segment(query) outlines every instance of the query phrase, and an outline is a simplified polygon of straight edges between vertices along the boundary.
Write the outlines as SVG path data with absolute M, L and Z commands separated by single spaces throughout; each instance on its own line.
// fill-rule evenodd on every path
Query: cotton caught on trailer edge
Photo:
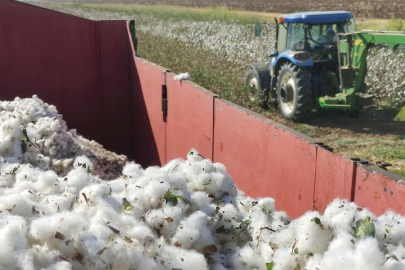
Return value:
M 337 199 L 328 206 L 323 215 L 313 210 L 294 220 L 290 220 L 287 213 L 276 210 L 276 202 L 271 198 L 254 199 L 246 196 L 236 186 L 224 165 L 207 160 L 193 148 L 187 155 L 187 160 L 176 159 L 161 167 L 144 168 L 122 156 L 111 153 L 95 142 L 84 139 L 73 130 L 69 130 L 55 106 L 45 103 L 37 97 L 0 102 L 0 208 L 0 269 L 7 269 L 183 269 L 210 269 L 214 270 L 233 269 L 314 270 L 343 269 L 405 269 L 405 217 L 390 211 L 378 217 L 366 209 L 344 200 Z M 101 161 L 111 155 L 114 157 L 114 168 Z

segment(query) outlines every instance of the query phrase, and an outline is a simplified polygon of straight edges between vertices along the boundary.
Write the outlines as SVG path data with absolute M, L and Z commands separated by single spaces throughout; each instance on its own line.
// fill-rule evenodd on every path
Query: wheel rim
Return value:
M 256 101 L 258 98 L 258 94 L 259 90 L 258 90 L 259 88 L 257 79 L 254 77 L 253 77 L 249 80 L 248 89 L 248 97 L 250 101 Z
M 282 108 L 283 111 L 288 114 L 292 113 L 294 109 L 296 101 L 295 88 L 295 82 L 293 78 L 290 73 L 286 72 L 282 76 L 280 80 L 281 89 L 280 90 L 280 104 Z

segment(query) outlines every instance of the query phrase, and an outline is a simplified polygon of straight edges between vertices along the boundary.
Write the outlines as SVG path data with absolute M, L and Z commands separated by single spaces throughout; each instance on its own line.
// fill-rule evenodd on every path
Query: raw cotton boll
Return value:
M 323 255 L 321 254 L 315 254 L 311 256 L 310 255 L 306 263 L 305 268 L 307 270 L 318 270 L 323 268 L 320 265 L 323 258 Z
M 384 262 L 385 261 L 383 253 L 380 250 L 377 240 L 373 238 L 365 238 L 356 243 L 355 252 L 356 269 L 365 269 L 363 270 L 370 269 L 380 269 Z
M 317 212 L 307 212 L 305 215 L 291 222 L 290 227 L 296 234 L 296 243 L 294 253 L 302 255 L 306 255 L 310 253 L 322 253 L 326 251 L 329 243 L 332 236 L 332 232 L 328 227 L 329 225 L 326 219 Z
M 165 165 L 161 167 L 162 170 L 168 173 L 170 173 L 177 170 L 180 165 L 185 162 L 180 158 L 178 158 L 170 161 Z
M 272 215 L 272 227 L 278 231 L 285 228 L 290 224 L 290 220 L 286 212 L 282 211 L 273 211 L 271 217 Z
M 207 270 L 209 269 L 206 261 L 203 254 L 197 252 L 193 250 L 187 250 L 183 248 L 181 249 L 173 246 L 165 245 L 163 240 L 159 238 L 159 245 L 163 245 L 162 246 L 160 253 L 164 257 L 169 259 L 169 263 L 170 267 L 169 269 L 180 269 Z M 166 263 L 163 265 L 166 266 Z
M 86 196 L 87 202 L 89 204 L 94 204 L 101 200 L 103 200 L 107 194 L 110 194 L 111 190 L 110 186 L 106 183 L 98 183 L 94 184 L 90 184 L 81 190 L 80 192 L 84 198 L 83 192 Z
M 242 192 L 238 192 L 237 196 L 236 197 L 236 204 L 238 208 L 239 211 L 244 215 L 248 215 L 250 212 L 251 207 L 254 200 L 246 195 L 246 198 Z
M 320 264 L 322 269 L 328 270 L 337 269 L 342 269 L 377 270 L 381 269 L 384 262 L 384 256 L 381 252 L 376 239 L 372 238 L 366 238 L 357 242 L 354 248 L 348 249 L 344 247 L 340 248 L 335 248 L 332 250 L 325 252 L 324 257 Z
M 180 172 L 173 172 L 168 174 L 168 182 L 171 186 L 173 189 L 182 190 L 186 188 L 187 188 L 187 178 L 185 174 Z
M 245 246 L 235 253 L 231 260 L 232 268 L 233 269 L 243 269 L 262 270 L 266 270 L 266 263 L 263 259 L 263 258 L 256 254 L 253 250 L 249 245 Z
M 219 172 L 223 174 L 227 174 L 226 168 L 223 164 L 219 163 L 215 163 L 213 164 L 214 166 L 217 170 L 217 172 Z
M 169 184 L 166 182 L 156 180 L 152 180 L 145 186 L 144 190 L 145 194 L 150 198 L 148 199 L 154 199 L 157 201 L 162 202 L 162 200 L 164 197 L 166 192 L 171 188 Z
M 272 269 L 275 270 L 289 270 L 297 268 L 297 264 L 296 259 L 300 257 L 298 256 L 300 255 L 294 254 L 291 249 L 292 247 L 291 245 L 290 247 L 286 249 L 284 248 L 280 248 L 276 250 L 274 254 L 273 259 L 274 264 Z M 303 269 L 301 268 L 305 267 L 300 265 L 300 268 L 297 269 Z
M 350 250 L 354 248 L 354 238 L 352 234 L 346 231 L 338 231 L 334 239 L 330 242 L 328 250 L 328 252 L 335 250 Z
M 21 158 L 23 153 L 22 152 L 21 142 L 22 132 L 19 121 L 16 119 L 12 118 L 1 123 L 0 128 L 0 155 L 4 157 L 9 163 L 13 163 L 18 162 Z
M 180 230 L 177 231 L 172 240 L 173 242 L 177 242 L 181 244 L 183 248 L 191 248 L 195 250 L 200 250 L 207 246 L 211 245 L 215 243 L 212 233 L 207 226 L 208 224 L 208 217 L 204 212 L 198 211 L 188 217 L 188 218 L 181 221 L 179 226 Z
M 198 162 L 203 160 L 205 159 L 201 154 L 200 156 L 199 152 L 195 149 L 194 148 L 190 150 L 187 154 L 187 161 L 191 163 Z
M 9 194 L 11 195 L 4 196 L 0 196 L 0 209 L 5 210 L 9 212 L 13 215 L 17 215 L 27 217 L 31 217 L 32 213 L 31 211 L 32 205 L 32 203 L 31 203 L 25 199 L 19 194 Z
M 74 165 L 73 165 L 75 169 L 80 169 L 86 172 L 92 172 L 93 170 L 93 165 L 92 163 L 86 156 L 82 155 L 83 156 L 76 157 L 75 162 L 74 160 Z
M 32 167 L 28 165 L 22 164 L 16 172 L 16 176 L 15 179 L 17 183 L 20 182 L 24 182 L 31 183 L 36 181 L 42 172 L 39 171 Z
M 166 181 L 167 177 L 168 179 L 167 172 L 156 166 L 152 166 L 147 168 L 144 173 L 147 177 L 148 176 L 153 179 L 158 179 L 162 181 Z
M 27 230 L 27 226 L 26 222 L 23 218 L 14 216 L 10 216 L 5 220 L 0 220 L 0 240 L 2 244 L 2 248 L 0 250 L 0 266 L 5 267 L 10 267 L 14 269 L 17 267 L 18 263 L 17 257 L 19 252 L 21 252 L 27 248 L 28 244 L 26 237 Z
M 403 244 L 401 242 L 399 245 L 395 247 L 391 250 L 390 249 L 390 253 L 394 254 L 397 258 L 397 259 L 401 260 L 405 260 L 405 248 Z
M 39 186 L 37 191 L 41 192 L 42 193 L 49 193 L 54 187 L 57 182 L 58 177 L 54 171 L 49 171 L 41 173 L 38 177 L 38 182 Z
M 273 198 L 269 198 L 263 198 L 258 200 L 258 204 L 254 207 L 256 207 L 262 211 L 264 210 L 269 212 L 270 211 L 275 211 L 276 209 L 275 204 L 275 200 Z
M 28 250 L 28 252 L 33 258 L 34 265 L 38 268 L 42 269 L 46 267 L 54 264 L 61 260 L 60 256 L 59 258 L 60 253 L 56 250 L 52 250 L 50 246 L 46 243 L 43 245 L 33 245 L 31 249 Z
M 42 244 L 48 243 L 50 246 L 55 247 L 64 248 L 66 247 L 65 242 L 66 241 L 73 238 L 78 239 L 77 236 L 81 233 L 88 227 L 88 223 L 86 219 L 79 215 L 73 213 L 67 212 L 63 212 L 50 216 L 46 216 L 40 217 L 32 221 L 30 233 L 30 237 Z M 62 235 L 59 237 L 55 235 L 58 232 Z M 75 250 L 71 250 L 72 253 Z
M 156 210 L 152 210 L 148 212 L 145 216 L 146 221 L 152 228 L 156 228 L 157 231 L 167 239 L 170 239 L 177 231 L 179 224 L 183 217 L 182 209 L 178 207 L 172 207 Z
M 382 270 L 404 270 L 405 268 L 405 263 L 397 260 L 395 257 L 389 257 L 384 264 Z
M 194 164 L 199 167 L 200 170 L 205 172 L 207 173 L 216 172 L 217 170 L 215 166 L 213 165 L 212 161 L 208 159 L 203 159 L 205 160 L 198 161 Z
M 123 175 L 125 175 L 136 179 L 142 176 L 143 175 L 143 171 L 140 165 L 132 162 L 127 164 L 126 164 L 122 171 Z
M 90 221 L 90 225 L 87 231 L 92 233 L 97 239 L 104 243 L 108 242 L 110 238 L 113 234 L 112 230 L 107 226 L 106 227 L 107 224 L 105 220 L 99 216 L 94 216 Z
M 49 266 L 45 268 L 42 269 L 46 270 L 70 270 L 72 269 L 72 265 L 69 262 L 63 261 L 59 262 L 58 262 Z
M 19 183 L 21 184 L 17 184 L 14 186 L 14 190 L 18 192 L 23 198 L 29 202 L 35 202 L 38 198 L 36 191 L 35 193 L 34 185 L 33 185 L 29 183 Z
M 187 80 L 191 80 L 191 78 L 189 74 L 187 73 L 182 73 L 174 77 L 174 80 L 180 80 L 178 81 Z
M 1 168 L 0 173 L 0 183 L 2 187 L 8 187 L 8 188 L 12 187 L 16 180 L 16 174 L 20 168 L 20 165 L 19 165 L 15 163 L 4 163 Z
M 269 243 L 274 244 L 272 245 L 277 245 L 279 249 L 289 249 L 290 253 L 292 247 L 296 240 L 294 231 L 290 228 L 286 228 L 274 234 L 270 234 L 269 238 Z
M 156 236 L 146 224 L 142 223 L 138 223 L 128 228 L 126 232 L 126 236 L 127 236 L 134 240 L 134 239 L 143 244 L 145 243 L 145 238 L 155 240 Z
M 325 210 L 324 215 L 330 218 L 333 224 L 336 225 L 338 230 L 346 231 L 350 226 L 351 227 L 355 213 L 356 209 L 353 207 L 351 205 L 347 200 L 342 200 L 337 198 L 333 202 L 329 204 Z
M 234 205 L 230 204 L 227 204 L 225 205 L 219 209 L 219 213 L 221 214 L 224 221 L 229 222 L 236 219 L 238 213 L 237 210 Z
M 262 257 L 265 262 L 270 263 L 273 259 L 274 254 L 275 250 L 273 248 L 275 247 L 271 247 L 268 243 L 260 245 L 257 249 L 256 247 L 255 252 Z
M 66 177 L 67 179 L 67 184 L 72 190 L 76 190 L 72 192 L 78 192 L 88 184 L 90 180 L 90 176 L 87 172 L 82 169 L 74 169 L 69 172 Z
M 207 196 L 207 193 L 200 191 L 196 191 L 198 192 L 193 192 L 191 196 L 191 205 L 193 210 L 197 210 L 198 209 L 203 212 L 210 216 L 214 213 L 215 209 L 215 205 L 211 204 L 212 199 Z
M 405 243 L 405 237 L 404 233 L 405 229 L 405 217 L 402 216 L 391 211 L 387 211 L 387 212 L 379 217 L 377 222 L 375 222 L 376 234 L 376 238 L 381 242 L 390 244 L 397 245 L 401 242 Z
M 54 195 L 50 195 L 46 197 L 45 202 L 54 212 L 54 213 L 66 211 L 70 211 L 71 209 L 71 205 L 69 201 L 66 197 L 62 196 Z

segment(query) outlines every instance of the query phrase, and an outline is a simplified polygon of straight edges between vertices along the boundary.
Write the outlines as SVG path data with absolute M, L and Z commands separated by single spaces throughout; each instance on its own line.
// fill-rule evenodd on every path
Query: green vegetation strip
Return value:
M 246 67 L 237 65 L 233 66 L 225 59 L 210 52 L 195 48 L 192 51 L 185 43 L 181 42 L 174 38 L 166 38 L 147 33 L 138 32 L 138 50 L 141 57 L 157 64 L 161 66 L 170 68 L 173 72 L 178 74 L 184 72 L 188 72 L 195 83 L 221 96 L 220 97 L 248 108 L 259 113 L 263 110 L 256 104 L 245 101 L 243 82 L 246 71 Z M 156 49 L 156 43 L 159 46 L 159 50 Z
M 372 150 L 372 153 L 377 156 L 386 157 L 384 158 L 401 159 L 405 159 L 405 147 L 395 146 L 385 146 L 383 147 L 377 147 Z
M 94 9 L 115 12 L 124 12 L 130 14 L 140 14 L 156 16 L 163 18 L 169 18 L 181 20 L 208 21 L 213 21 L 236 22 L 242 24 L 248 24 L 266 21 L 269 17 L 260 16 L 243 12 L 233 11 L 229 10 L 225 7 L 197 8 L 165 5 L 151 5 L 129 4 L 98 3 L 70 3 L 73 7 L 84 8 L 96 8 Z

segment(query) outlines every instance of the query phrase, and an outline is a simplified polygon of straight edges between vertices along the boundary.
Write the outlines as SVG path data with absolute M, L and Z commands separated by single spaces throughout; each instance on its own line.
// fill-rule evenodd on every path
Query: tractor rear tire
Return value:
M 277 82 L 277 97 L 280 111 L 285 118 L 292 120 L 295 122 L 301 122 L 305 121 L 311 117 L 314 106 L 312 96 L 312 92 L 311 73 L 308 69 L 299 67 L 291 63 L 284 63 L 281 67 L 278 73 Z
M 247 74 L 246 78 L 245 87 L 246 94 L 246 98 L 248 101 L 262 103 L 265 99 L 265 91 L 260 88 L 259 82 L 260 78 L 258 76 L 257 72 L 255 72 L 252 68 Z

